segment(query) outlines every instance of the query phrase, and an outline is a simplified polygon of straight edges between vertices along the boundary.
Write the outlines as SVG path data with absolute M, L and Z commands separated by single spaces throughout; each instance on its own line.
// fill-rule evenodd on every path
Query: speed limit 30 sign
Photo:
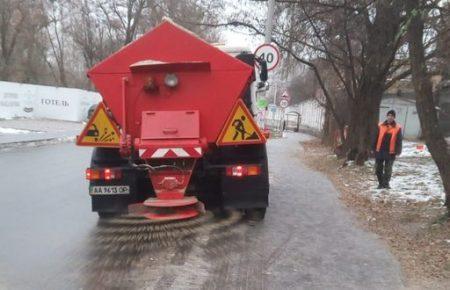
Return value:
M 279 63 L 280 59 L 280 53 L 279 51 L 274 45 L 270 44 L 263 44 L 256 49 L 254 54 L 256 58 L 260 58 L 264 59 L 267 63 L 267 68 L 269 71 L 274 69 Z

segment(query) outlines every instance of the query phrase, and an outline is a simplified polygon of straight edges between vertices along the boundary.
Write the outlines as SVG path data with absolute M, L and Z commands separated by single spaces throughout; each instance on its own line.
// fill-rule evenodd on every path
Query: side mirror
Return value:
M 268 75 L 267 62 L 261 57 L 259 58 L 255 58 L 256 62 L 258 62 L 260 69 L 260 79 L 262 82 L 266 82 L 268 79 Z
M 266 82 L 268 80 L 268 76 L 267 63 L 266 61 L 262 61 L 260 65 L 261 65 L 260 77 L 261 81 Z

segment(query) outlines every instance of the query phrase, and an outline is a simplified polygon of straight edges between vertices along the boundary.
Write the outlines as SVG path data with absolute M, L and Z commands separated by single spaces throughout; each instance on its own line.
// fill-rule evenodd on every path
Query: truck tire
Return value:
M 215 218 L 220 219 L 224 219 L 228 217 L 229 216 L 229 212 L 222 207 L 216 207 L 212 209 L 211 210 Z
M 118 149 L 114 148 L 107 148 L 95 147 L 92 153 L 91 162 L 91 167 L 102 167 L 119 166 L 127 164 L 127 160 L 121 157 Z
M 264 220 L 266 212 L 266 208 L 257 208 L 255 209 L 249 209 L 245 210 L 245 218 L 251 221 L 260 221 Z
M 116 216 L 117 216 L 117 214 L 109 212 L 97 212 L 97 213 L 99 217 L 99 219 L 110 219 Z

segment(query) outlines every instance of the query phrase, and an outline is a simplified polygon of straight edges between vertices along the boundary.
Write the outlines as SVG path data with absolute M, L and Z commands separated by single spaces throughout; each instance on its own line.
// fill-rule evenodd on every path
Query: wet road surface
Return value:
M 87 193 L 87 183 L 84 179 L 84 170 L 89 162 L 91 149 L 77 147 L 71 143 L 33 148 L 23 148 L 8 152 L 0 152 L 0 197 L 2 208 L 0 214 L 0 289 L 400 289 L 402 284 L 399 266 L 384 244 L 374 235 L 357 227 L 354 219 L 340 203 L 335 189 L 324 176 L 305 167 L 298 158 L 299 140 L 308 137 L 300 134 L 289 134 L 287 138 L 271 140 L 268 147 L 271 184 L 270 206 L 263 223 L 251 225 L 241 219 L 240 213 L 234 212 L 220 220 L 208 214 L 198 219 L 165 225 L 157 225 L 141 220 L 118 218 L 99 223 L 97 216 L 90 212 L 90 199 Z

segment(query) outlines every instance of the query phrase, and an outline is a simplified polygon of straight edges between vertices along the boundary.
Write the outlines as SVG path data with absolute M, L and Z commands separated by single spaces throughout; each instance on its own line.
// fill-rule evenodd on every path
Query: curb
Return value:
M 54 137 L 50 138 L 38 139 L 26 141 L 20 141 L 14 142 L 0 143 L 0 152 L 9 151 L 13 149 L 29 147 L 38 147 L 46 145 L 53 145 L 57 144 L 75 142 L 76 136 L 72 136 L 68 137 Z

